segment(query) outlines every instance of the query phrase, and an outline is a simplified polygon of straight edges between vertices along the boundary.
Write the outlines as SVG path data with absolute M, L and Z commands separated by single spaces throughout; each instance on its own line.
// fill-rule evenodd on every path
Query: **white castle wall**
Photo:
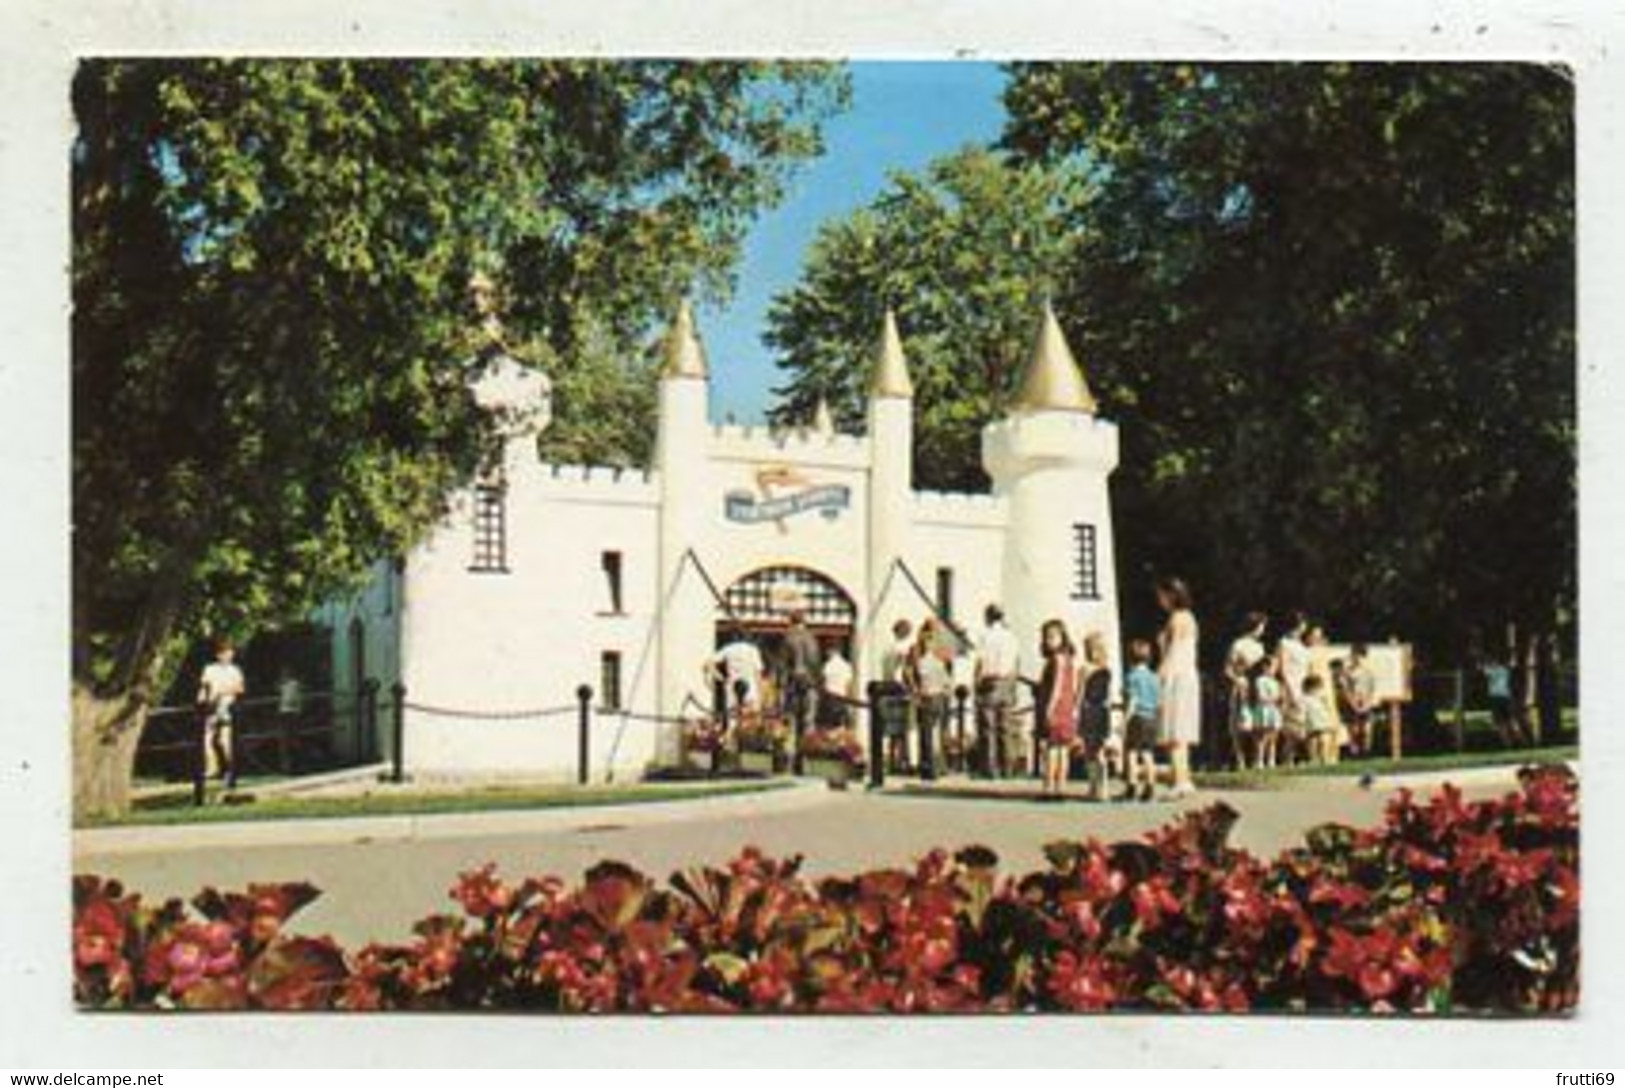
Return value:
M 592 744 L 592 776 L 627 778 L 676 756 L 676 729 L 634 719 L 644 715 L 675 716 L 711 698 L 702 668 L 714 644 L 720 608 L 684 554 L 691 549 L 721 589 L 764 567 L 800 565 L 837 582 L 857 605 L 859 683 L 870 680 L 893 618 L 921 621 L 930 608 L 898 574 L 881 594 L 893 557 L 902 557 L 928 596 L 936 593 L 938 569 L 952 571 L 954 620 L 975 631 L 986 603 L 1004 605 L 1031 673 L 1041 620 L 1059 615 L 1078 632 L 1099 629 L 1118 647 L 1115 557 L 1107 480 L 1118 456 L 1116 427 L 1081 412 L 1034 412 L 990 424 L 983 433 L 983 459 L 996 484 L 992 496 L 912 491 L 912 401 L 885 396 L 872 403 L 867 436 L 709 424 L 705 379 L 679 376 L 662 381 L 653 471 L 542 464 L 529 437 L 511 440 L 505 457 L 507 573 L 473 572 L 473 493 L 459 494 L 443 524 L 405 560 L 403 584 L 389 596 L 384 578 L 355 601 L 333 606 L 335 677 L 349 676 L 344 625 L 356 613 L 366 621 L 368 670 L 386 687 L 400 676 L 414 705 L 482 715 L 574 706 L 577 685 L 599 686 L 600 654 L 621 654 L 623 715 L 597 715 Z M 566 778 L 575 775 L 577 734 L 574 712 L 543 718 L 485 720 L 418 709 L 406 714 L 405 763 L 413 775 L 518 773 Z M 757 502 L 829 484 L 847 488 L 847 506 L 751 523 L 728 518 L 725 497 L 743 491 Z M 1076 521 L 1096 525 L 1099 600 L 1072 600 Z M 606 550 L 622 555 L 623 609 L 613 612 L 601 558 Z
M 509 464 L 507 511 L 507 573 L 473 572 L 472 495 L 459 495 L 445 524 L 407 560 L 402 656 L 410 704 L 491 713 L 575 705 L 575 688 L 584 682 L 598 689 L 601 652 L 620 651 L 623 663 L 623 703 L 652 710 L 656 679 L 653 644 L 658 498 L 657 482 L 645 473 L 530 463 Z M 574 715 L 505 721 L 456 718 L 412 710 L 406 720 L 406 765 L 409 771 L 496 773 L 522 768 L 567 777 L 575 774 L 577 733 Z M 594 778 L 602 778 L 611 759 L 619 777 L 638 772 L 654 757 L 655 731 L 603 718 L 594 727 L 592 762 Z M 623 612 L 613 612 L 600 556 L 606 551 L 622 552 Z
M 1114 681 L 1121 678 L 1115 556 L 1108 479 L 1118 460 L 1118 437 L 1116 425 L 1084 413 L 1040 410 L 990 424 L 983 433 L 983 461 L 994 482 L 994 492 L 1008 503 L 1006 543 L 1002 563 L 1002 591 L 1010 626 L 1024 648 L 1037 647 L 1040 625 L 1049 618 L 1063 619 L 1077 638 L 1094 630 L 1103 634 L 1113 659 Z M 1077 548 L 1074 524 L 1095 525 L 1097 599 L 1076 599 L 1073 594 Z
M 361 685 L 368 679 L 377 681 L 381 701 L 400 676 L 399 640 L 401 577 L 395 573 L 393 561 L 383 560 L 374 564 L 368 584 L 352 597 L 330 603 L 321 609 L 316 619 L 334 633 L 330 645 L 334 698 L 335 751 L 341 759 L 355 760 L 374 750 L 387 759 L 392 755 L 393 738 L 387 729 L 380 728 L 378 737 L 364 737 L 354 709 Z
M 911 496 L 912 548 L 906 560 L 928 593 L 935 594 L 938 568 L 951 570 L 953 586 L 952 618 L 960 627 L 973 631 L 980 627 L 985 606 L 1002 600 L 1002 567 L 1007 512 L 1004 500 L 989 495 L 923 492 Z M 909 594 L 909 603 L 917 603 L 917 595 Z

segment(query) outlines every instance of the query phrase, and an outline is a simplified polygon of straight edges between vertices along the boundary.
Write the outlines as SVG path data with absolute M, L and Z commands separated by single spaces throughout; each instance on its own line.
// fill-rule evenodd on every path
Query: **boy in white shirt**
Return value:
M 235 651 L 230 640 L 222 639 L 216 643 L 216 659 L 202 670 L 196 702 L 204 709 L 206 776 L 221 778 L 229 789 L 236 786 L 236 768 L 233 756 L 233 705 L 245 692 L 245 680 L 241 668 L 234 663 Z

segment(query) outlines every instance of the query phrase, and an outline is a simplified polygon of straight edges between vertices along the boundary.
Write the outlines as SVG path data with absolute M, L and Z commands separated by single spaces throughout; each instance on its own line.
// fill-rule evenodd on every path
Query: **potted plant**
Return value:
M 860 773 L 864 765 L 864 750 L 854 730 L 848 727 L 812 729 L 803 736 L 800 749 L 805 772 L 810 775 L 824 778 L 833 788 L 844 788 L 847 782 Z
M 691 719 L 683 723 L 681 730 L 681 747 L 685 764 L 692 766 L 707 766 L 715 772 L 725 732 L 720 724 L 710 719 Z
M 783 720 L 749 713 L 741 719 L 734 732 L 740 770 L 755 773 L 770 774 L 775 772 L 781 763 L 786 731 Z

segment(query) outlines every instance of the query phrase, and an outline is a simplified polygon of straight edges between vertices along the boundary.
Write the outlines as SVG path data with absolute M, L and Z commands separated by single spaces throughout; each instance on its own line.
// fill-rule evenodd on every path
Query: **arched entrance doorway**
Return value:
M 784 637 L 792 613 L 799 612 L 817 639 L 826 658 L 836 648 L 849 661 L 854 661 L 854 640 L 858 610 L 852 596 L 832 579 L 810 568 L 790 565 L 778 565 L 758 569 L 738 579 L 724 591 L 725 608 L 719 607 L 716 626 L 717 649 L 739 635 L 755 643 L 762 654 L 772 691 L 765 693 L 770 701 L 782 690 L 786 664 Z

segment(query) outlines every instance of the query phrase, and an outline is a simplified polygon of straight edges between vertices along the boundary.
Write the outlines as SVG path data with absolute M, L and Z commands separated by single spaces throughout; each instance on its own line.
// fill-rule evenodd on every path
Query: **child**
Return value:
M 216 641 L 216 660 L 203 668 L 196 699 L 204 714 L 206 775 L 219 777 L 229 789 L 235 789 L 237 778 L 233 733 L 233 708 L 237 700 L 243 696 L 245 689 L 244 675 L 235 661 L 235 647 L 229 639 L 222 638 Z
M 1355 643 L 1352 647 L 1343 673 L 1348 705 L 1348 719 L 1351 736 L 1351 747 L 1356 755 L 1365 756 L 1371 752 L 1371 727 L 1375 705 L 1376 678 L 1368 662 L 1369 648 L 1363 643 Z
M 1277 750 L 1283 722 L 1282 708 L 1283 688 L 1276 676 L 1278 666 L 1275 657 L 1266 657 L 1259 660 L 1249 672 L 1248 713 L 1250 720 L 1250 731 L 1254 744 L 1254 767 L 1273 768 L 1277 762 Z
M 1154 791 L 1155 767 L 1155 749 L 1158 737 L 1158 712 L 1159 688 L 1156 675 L 1151 668 L 1152 648 L 1149 640 L 1135 639 L 1129 646 L 1130 668 L 1124 682 L 1126 700 L 1124 745 L 1127 764 L 1125 800 L 1151 801 Z
M 1112 675 L 1109 667 L 1104 636 L 1093 631 L 1084 640 L 1084 663 L 1080 671 L 1079 721 L 1087 767 L 1090 800 L 1105 799 L 1111 728 L 1110 694 Z
M 1493 724 L 1500 736 L 1503 746 L 1507 748 L 1522 746 L 1528 740 L 1523 734 L 1514 707 L 1512 692 L 1512 671 L 1505 661 L 1490 659 L 1481 664 L 1480 670 L 1483 676 Z
M 1059 798 L 1070 773 L 1071 749 L 1077 742 L 1077 669 L 1074 650 L 1062 621 L 1053 619 L 1044 623 L 1041 633 L 1044 667 L 1040 690 L 1046 695 L 1041 705 L 1048 743 L 1044 754 L 1043 787 L 1045 795 Z
M 1326 679 L 1318 673 L 1311 673 L 1304 681 L 1304 713 L 1310 761 L 1318 765 L 1335 764 L 1338 741 L 1338 725 L 1330 704 L 1326 698 Z

